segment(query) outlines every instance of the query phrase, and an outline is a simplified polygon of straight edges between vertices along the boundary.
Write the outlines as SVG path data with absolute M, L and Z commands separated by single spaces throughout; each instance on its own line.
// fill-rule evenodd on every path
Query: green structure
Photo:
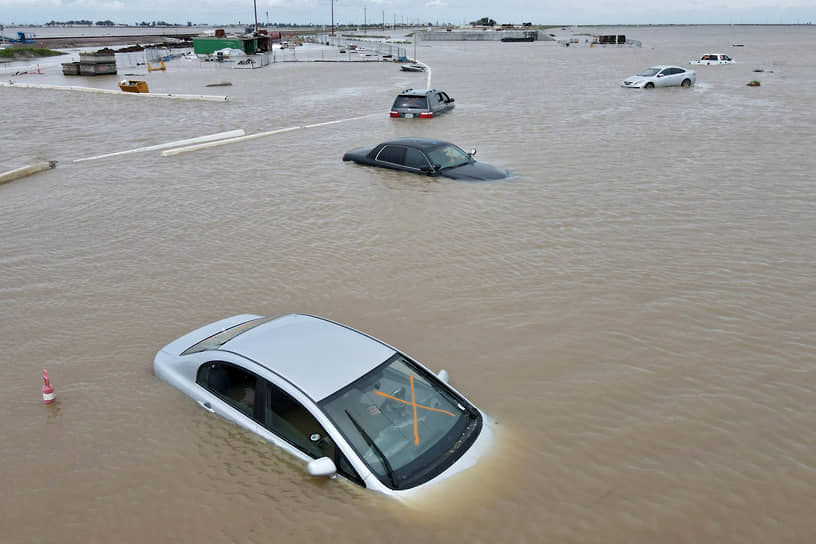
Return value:
M 272 45 L 271 37 L 267 36 L 239 37 L 217 37 L 199 37 L 193 38 L 193 49 L 195 54 L 212 54 L 217 51 L 226 48 L 237 49 L 242 51 L 248 55 L 254 54 L 258 52 L 270 50 Z

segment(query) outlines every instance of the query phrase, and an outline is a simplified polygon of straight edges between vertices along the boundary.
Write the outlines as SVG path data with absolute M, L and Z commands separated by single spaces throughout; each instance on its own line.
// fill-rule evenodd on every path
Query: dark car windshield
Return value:
M 422 484 L 439 474 L 461 457 L 478 435 L 482 424 L 480 413 L 434 377 L 398 353 L 384 364 L 320 403 L 321 407 L 362 459 L 383 484 L 393 489 L 407 489 Z
M 451 144 L 438 147 L 427 152 L 428 157 L 434 165 L 439 165 L 442 169 L 460 166 L 474 161 L 470 156 L 457 146 Z
M 428 110 L 428 104 L 427 97 L 425 96 L 399 95 L 396 99 L 391 109 L 415 109 Z

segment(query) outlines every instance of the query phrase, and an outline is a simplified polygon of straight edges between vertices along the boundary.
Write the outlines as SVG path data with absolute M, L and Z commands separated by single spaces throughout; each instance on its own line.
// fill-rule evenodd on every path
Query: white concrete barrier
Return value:
M 0 185 L 7 183 L 20 178 L 24 177 L 49 169 L 56 167 L 56 161 L 45 161 L 22 167 L 0 174 Z
M 313 124 L 295 126 L 233 138 L 225 139 L 217 141 L 182 147 L 167 150 L 162 152 L 163 157 L 173 156 L 179 154 L 228 144 L 241 142 L 297 130 L 329 125 L 344 122 L 365 118 L 374 114 L 366 114 L 368 115 L 359 116 L 345 119 L 335 120 Z
M 180 146 L 184 146 L 219 140 L 239 137 L 245 134 L 243 129 L 236 130 L 208 135 L 156 145 L 111 153 L 90 157 L 73 160 L 74 164 L 75 163 L 135 153 L 152 151 Z
M 101 89 L 76 86 L 64 86 L 44 84 L 14 83 L 16 82 L 0 82 L 0 87 L 9 87 L 30 88 L 43 89 L 66 90 L 102 94 L 116 94 L 122 96 L 131 96 L 153 98 L 164 98 L 185 100 L 216 101 L 222 102 L 229 101 L 229 96 L 198 95 L 163 93 L 138 93 L 124 92 L 120 90 Z

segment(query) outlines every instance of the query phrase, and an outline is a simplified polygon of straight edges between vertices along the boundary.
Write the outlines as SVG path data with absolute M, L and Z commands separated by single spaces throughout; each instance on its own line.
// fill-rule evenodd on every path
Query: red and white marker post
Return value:
M 43 385 L 42 389 L 43 401 L 44 404 L 49 404 L 55 402 L 55 396 L 54 389 L 50 383 L 50 382 L 47 370 L 43 369 Z

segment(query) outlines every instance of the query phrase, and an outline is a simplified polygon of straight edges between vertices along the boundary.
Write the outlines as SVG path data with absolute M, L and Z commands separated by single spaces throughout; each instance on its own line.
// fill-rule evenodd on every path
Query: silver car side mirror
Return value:
M 328 477 L 334 479 L 337 475 L 337 470 L 334 461 L 328 457 L 323 457 L 310 461 L 307 465 L 307 472 L 313 476 Z
M 441 369 L 437 375 L 438 378 L 443 382 L 447 384 L 449 381 L 449 377 L 448 373 L 445 369 Z
M 477 151 L 475 148 L 474 149 L 470 149 L 472 150 L 467 154 L 472 157 L 476 155 Z

